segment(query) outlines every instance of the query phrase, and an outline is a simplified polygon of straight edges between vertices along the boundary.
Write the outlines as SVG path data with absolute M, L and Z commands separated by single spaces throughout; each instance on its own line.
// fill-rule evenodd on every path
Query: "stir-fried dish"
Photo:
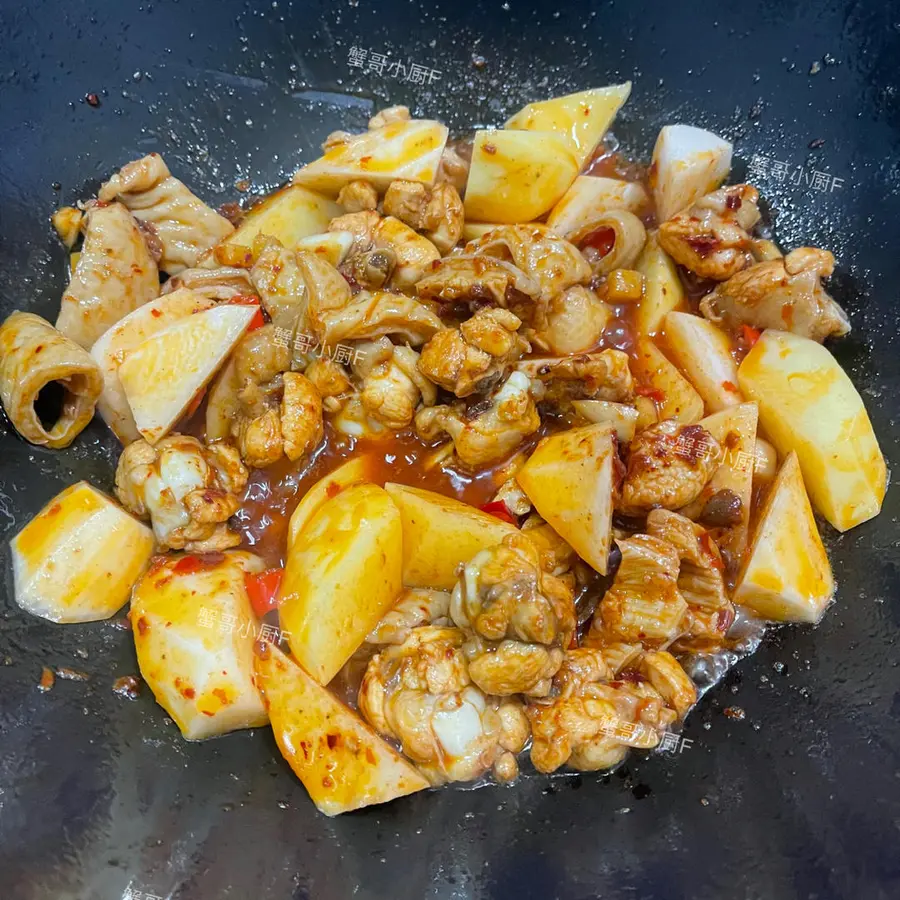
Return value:
M 81 481 L 55 497 L 12 541 L 16 601 L 26 611 L 61 624 L 114 617 L 126 603 L 142 678 L 188 741 L 271 724 L 279 748 L 321 812 L 331 815 L 452 782 L 513 781 L 522 771 L 609 770 L 629 752 L 664 747 L 709 684 L 733 661 L 756 646 L 767 622 L 817 622 L 833 598 L 834 580 L 813 512 L 842 532 L 878 514 L 886 487 L 886 467 L 859 392 L 822 342 L 848 333 L 848 317 L 826 290 L 836 260 L 826 248 L 782 248 L 767 237 L 754 185 L 728 184 L 733 146 L 713 133 L 680 123 L 661 129 L 648 167 L 616 153 L 606 131 L 631 90 L 628 83 L 530 104 L 499 128 L 452 140 L 446 127 L 396 106 L 377 113 L 364 134 L 333 133 L 291 184 L 251 208 L 214 211 L 154 154 L 126 164 L 91 198 L 57 211 L 52 222 L 71 254 L 71 273 L 55 325 L 29 312 L 14 312 L 0 328 L 0 395 L 9 420 L 25 440 L 52 448 L 65 448 L 97 413 L 122 444 L 112 497 Z

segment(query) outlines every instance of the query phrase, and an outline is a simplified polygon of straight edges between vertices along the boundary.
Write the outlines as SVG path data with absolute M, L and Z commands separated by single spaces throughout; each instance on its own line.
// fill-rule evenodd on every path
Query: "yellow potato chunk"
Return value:
M 118 367 L 118 375 L 139 432 L 149 443 L 154 444 L 172 429 L 200 390 L 206 386 L 243 335 L 259 307 L 236 305 L 221 305 L 184 318 L 151 336 L 130 353 Z
M 667 315 L 674 310 L 686 310 L 688 306 L 683 288 L 674 262 L 659 245 L 656 233 L 649 234 L 647 242 L 635 267 L 644 277 L 644 294 L 637 307 L 635 318 L 635 326 L 638 333 L 644 336 L 652 336 L 661 330 Z
M 304 496 L 291 515 L 288 532 L 288 548 L 292 545 L 304 527 L 325 502 L 347 488 L 367 481 L 371 466 L 369 456 L 355 456 L 315 483 Z
M 540 514 L 579 555 L 599 573 L 606 574 L 610 547 L 613 500 L 613 466 L 615 451 L 612 428 L 605 424 L 595 424 L 568 430 L 543 439 L 517 474 L 516 480 Z
M 119 366 L 129 353 L 153 335 L 182 319 L 215 306 L 215 301 L 183 288 L 161 296 L 138 308 L 114 325 L 97 340 L 89 352 L 100 366 L 104 381 L 103 391 L 97 404 L 97 410 L 123 445 L 138 440 L 140 436 L 126 396 L 118 375 Z
M 46 505 L 11 541 L 11 551 L 15 600 L 23 610 L 57 623 L 96 621 L 110 617 L 126 603 L 133 586 L 148 563 L 153 552 L 154 542 L 152 531 L 130 515 L 104 494 L 82 481 L 64 490 Z
M 437 121 L 413 119 L 392 122 L 383 127 L 355 135 L 327 150 L 323 156 L 300 169 L 293 177 L 293 182 L 334 197 L 343 186 L 354 180 L 366 180 L 382 193 L 396 179 L 410 180 L 430 185 L 434 182 L 448 134 L 448 128 Z
M 788 332 L 766 330 L 739 367 L 739 384 L 745 395 L 759 403 L 760 424 L 781 455 L 796 451 L 806 485 L 815 508 L 839 531 L 845 531 L 878 515 L 886 489 L 886 465 L 862 400 L 850 379 L 827 349 L 814 341 Z
M 343 210 L 333 201 L 302 186 L 293 185 L 282 189 L 270 196 L 250 210 L 233 233 L 218 245 L 214 252 L 220 263 L 233 262 L 234 248 L 246 248 L 248 254 L 256 238 L 261 235 L 278 239 L 286 248 L 295 249 L 302 239 L 324 232 L 332 219 L 342 214 Z M 227 248 L 228 257 L 224 257 L 222 248 Z
M 649 197 L 643 186 L 638 183 L 604 177 L 580 175 L 550 212 L 546 224 L 557 234 L 566 239 L 584 230 L 609 211 L 622 210 L 638 215 L 649 206 Z
M 579 168 L 583 167 L 630 94 L 631 82 L 587 90 L 544 101 L 530 103 L 507 121 L 505 128 L 553 132 L 564 138 Z
M 633 374 L 638 382 L 649 386 L 660 394 L 660 398 L 656 400 L 659 420 L 673 418 L 684 424 L 696 423 L 704 414 L 703 400 L 693 387 L 667 358 L 652 340 L 644 338 L 637 341 L 635 347 L 636 352 L 631 364 Z
M 360 484 L 342 491 L 322 504 L 302 529 L 290 547 L 280 593 L 280 622 L 288 637 L 292 653 L 309 673 L 321 684 L 327 684 L 361 644 L 368 633 L 392 606 L 402 588 L 402 530 L 400 513 L 386 491 L 374 485 Z
M 373 731 L 370 726 L 275 647 L 267 644 L 255 658 L 257 679 L 263 694 L 277 745 L 321 813 L 332 816 L 371 805 L 384 803 L 429 787 L 429 783 L 419 771 Z
M 765 618 L 781 622 L 817 622 L 835 591 L 830 565 L 819 535 L 806 491 L 797 455 L 792 451 L 785 460 L 765 502 L 748 555 L 738 577 L 733 599 L 736 603 L 750 608 Z
M 743 399 L 738 386 L 737 365 L 731 353 L 731 344 L 727 335 L 714 324 L 698 316 L 689 313 L 673 311 L 665 317 L 665 335 L 670 355 L 700 395 L 709 411 L 713 412 L 740 404 Z
M 135 588 L 131 608 L 131 622 L 140 671 L 159 704 L 165 708 L 187 740 L 199 740 L 243 728 L 263 726 L 269 721 L 255 682 L 252 649 L 261 629 L 252 609 L 245 585 L 245 574 L 263 571 L 263 562 L 251 553 L 230 550 L 223 554 L 159 556 Z
M 388 482 L 384 487 L 400 510 L 403 530 L 403 585 L 413 588 L 429 588 L 437 590 L 452 590 L 457 580 L 457 567 L 462 563 L 467 563 L 480 551 L 499 544 L 506 535 L 517 533 L 517 529 L 512 525 L 462 502 L 431 491 Z
M 467 220 L 504 224 L 529 222 L 551 209 L 560 199 L 577 176 L 578 166 L 570 151 L 564 138 L 547 131 L 488 130 L 479 132 L 475 138 L 465 197 L 465 215 Z

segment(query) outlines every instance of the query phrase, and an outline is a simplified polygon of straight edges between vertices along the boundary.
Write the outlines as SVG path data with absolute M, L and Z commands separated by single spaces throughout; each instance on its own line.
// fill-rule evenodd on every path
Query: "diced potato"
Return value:
M 397 179 L 411 180 L 428 185 L 433 184 L 448 135 L 448 127 L 436 121 L 414 119 L 392 122 L 384 127 L 353 136 L 327 150 L 323 156 L 300 169 L 293 177 L 293 182 L 335 197 L 342 187 L 352 181 L 361 179 L 369 182 L 380 192 L 385 191 L 391 182 Z
M 325 502 L 347 488 L 370 480 L 371 458 L 366 456 L 355 456 L 321 479 L 309 489 L 295 509 L 289 521 L 288 538 L 288 547 L 292 546 L 301 531 Z
M 617 268 L 608 273 L 606 285 L 606 301 L 614 304 L 639 302 L 643 295 L 644 276 L 636 270 Z
M 740 521 L 733 526 L 713 529 L 713 536 L 718 546 L 733 558 L 739 559 L 747 544 L 755 460 L 754 453 L 757 436 L 758 406 L 754 401 L 725 409 L 707 416 L 698 423 L 715 438 L 724 451 L 723 463 L 716 470 L 696 502 L 681 512 L 693 518 L 701 512 L 704 503 L 715 493 L 721 490 L 732 490 L 740 499 L 742 504 Z
M 679 124 L 662 127 L 654 148 L 651 167 L 651 186 L 656 204 L 658 221 L 663 222 L 694 203 L 701 197 L 720 186 L 730 171 L 733 145 L 711 132 L 692 126 Z
M 631 81 L 622 84 L 587 90 L 527 105 L 505 124 L 506 129 L 521 129 L 556 133 L 565 140 L 579 168 L 582 168 L 608 129 L 619 110 L 631 93 Z
M 578 173 L 578 167 L 564 139 L 550 132 L 528 131 L 488 130 L 476 134 L 465 196 L 465 216 L 467 220 L 506 224 L 530 222 L 549 210 L 559 201 Z
M 353 242 L 353 233 L 346 231 L 338 231 L 312 235 L 298 240 L 293 248 L 297 251 L 305 251 L 310 252 L 336 267 L 344 260 L 349 253 Z
M 457 580 L 456 569 L 462 563 L 468 563 L 479 551 L 498 545 L 505 536 L 518 532 L 514 526 L 464 503 L 430 491 L 389 482 L 384 486 L 400 510 L 403 529 L 403 582 L 406 587 L 452 590 Z
M 110 617 L 126 603 L 132 588 L 149 561 L 155 547 L 152 531 L 122 509 L 104 494 L 82 481 L 64 490 L 46 505 L 11 541 L 11 551 L 15 600 L 21 608 L 34 615 L 59 623 L 96 621 Z
M 758 401 L 761 425 L 781 455 L 796 451 L 814 507 L 838 530 L 844 531 L 870 519 L 879 513 L 886 488 L 886 465 L 862 400 L 849 378 L 828 350 L 817 342 L 788 332 L 766 330 L 739 367 L 739 384 L 747 397 Z
M 750 608 L 767 619 L 783 622 L 817 622 L 834 592 L 832 571 L 818 531 L 806 492 L 797 454 L 792 451 L 786 458 L 763 507 L 750 550 L 738 577 L 734 597 L 736 603 Z
M 140 672 L 160 705 L 168 712 L 187 740 L 201 740 L 238 729 L 264 726 L 269 721 L 256 683 L 253 665 L 253 647 L 261 629 L 252 609 L 245 585 L 245 574 L 263 571 L 264 563 L 253 554 L 241 551 L 228 551 L 223 554 L 159 556 L 135 588 L 131 608 L 131 621 Z
M 613 498 L 613 468 L 615 452 L 611 426 L 600 424 L 575 428 L 542 439 L 528 460 L 516 476 L 516 480 L 540 514 L 579 555 L 599 573 L 606 574 L 610 547 Z
M 125 445 L 140 438 L 125 392 L 118 375 L 119 366 L 129 353 L 150 337 L 183 318 L 216 306 L 216 301 L 182 288 L 160 297 L 138 308 L 114 325 L 95 342 L 90 352 L 100 367 L 104 380 L 103 391 L 97 405 L 97 410 L 119 440 Z
M 571 402 L 576 411 L 591 423 L 610 425 L 616 433 L 618 440 L 622 443 L 629 443 L 633 438 L 635 433 L 639 415 L 637 409 L 626 404 L 600 400 L 576 400 Z
M 149 443 L 154 444 L 176 424 L 201 389 L 206 386 L 246 331 L 258 308 L 254 306 L 220 305 L 179 320 L 141 343 L 119 366 L 118 375 L 139 432 Z
M 614 210 L 624 210 L 638 215 L 649 206 L 649 197 L 643 186 L 639 183 L 604 177 L 579 175 L 547 217 L 547 225 L 557 234 L 566 239 L 588 227 L 605 213 Z
M 635 354 L 630 363 L 635 378 L 641 385 L 647 385 L 659 395 L 655 398 L 660 420 L 672 418 L 684 424 L 696 423 L 704 414 L 703 400 L 693 387 L 650 339 L 642 338 L 635 343 Z
M 672 311 L 665 318 L 665 335 L 670 353 L 675 363 L 687 377 L 704 401 L 708 410 L 713 412 L 740 404 L 743 400 L 738 384 L 737 365 L 731 353 L 731 344 L 727 335 L 714 324 L 698 316 L 688 313 Z
M 320 812 L 332 816 L 370 805 L 382 803 L 428 788 L 430 784 L 419 771 L 373 731 L 370 726 L 274 646 L 266 645 L 255 659 L 257 679 L 262 691 L 278 747 Z
M 674 310 L 684 310 L 688 308 L 684 291 L 675 264 L 659 245 L 656 233 L 649 234 L 643 251 L 636 264 L 636 269 L 644 275 L 644 294 L 638 305 L 635 317 L 635 326 L 638 333 L 644 336 L 651 336 L 660 331 L 667 315 Z
M 293 655 L 320 684 L 327 684 L 361 644 L 369 632 L 394 603 L 402 587 L 402 530 L 400 513 L 388 494 L 379 486 L 360 484 L 348 488 L 329 499 L 312 515 L 290 547 L 280 593 L 280 623 L 286 632 Z

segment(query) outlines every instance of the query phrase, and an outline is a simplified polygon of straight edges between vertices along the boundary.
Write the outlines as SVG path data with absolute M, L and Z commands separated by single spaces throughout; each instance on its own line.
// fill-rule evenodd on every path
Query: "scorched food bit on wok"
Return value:
M 529 105 L 498 129 L 450 141 L 447 127 L 394 106 L 373 116 L 365 133 L 334 132 L 288 187 L 229 221 L 193 194 L 156 153 L 126 165 L 91 199 L 61 209 L 52 219 L 73 263 L 56 325 L 16 312 L 0 327 L 0 396 L 14 427 L 31 442 L 61 448 L 76 438 L 96 409 L 122 442 L 113 500 L 83 482 L 64 490 L 11 542 L 16 597 L 21 608 L 58 623 L 112 617 L 132 593 L 132 626 L 142 677 L 189 740 L 270 724 L 279 747 L 321 811 L 332 815 L 446 783 L 516 779 L 525 746 L 537 771 L 609 769 L 631 749 L 666 748 L 699 696 L 689 672 L 723 670 L 764 622 L 817 621 L 832 598 L 834 583 L 812 510 L 843 531 L 877 515 L 885 492 L 886 467 L 861 399 L 822 341 L 848 332 L 849 319 L 823 286 L 835 266 L 830 252 L 810 246 L 784 251 L 760 232 L 759 191 L 751 184 L 727 185 L 732 145 L 704 130 L 678 124 L 661 130 L 650 169 L 618 164 L 616 178 L 582 173 L 630 89 L 629 83 Z

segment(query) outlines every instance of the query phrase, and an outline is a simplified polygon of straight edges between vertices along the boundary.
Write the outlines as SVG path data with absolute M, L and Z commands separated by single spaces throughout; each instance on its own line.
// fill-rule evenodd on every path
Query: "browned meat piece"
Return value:
M 509 366 L 529 350 L 529 343 L 517 333 L 522 321 L 512 313 L 505 309 L 483 308 L 457 328 L 448 328 L 438 332 L 423 348 L 419 363 L 419 370 L 432 381 L 462 398 L 476 392 L 481 393 L 491 390 L 505 375 Z
M 538 347 L 563 356 L 587 351 L 596 346 L 613 312 L 594 292 L 583 286 L 575 285 L 553 297 L 549 302 L 540 304 L 534 319 L 533 340 Z
M 466 301 L 488 301 L 505 308 L 514 294 L 523 295 L 528 298 L 537 299 L 542 291 L 539 283 L 525 274 L 511 263 L 485 256 L 461 255 L 446 258 L 434 264 L 429 272 L 415 286 L 420 298 L 447 302 Z
M 371 368 L 364 378 L 360 398 L 363 407 L 371 419 L 393 430 L 405 429 L 411 423 L 420 402 L 427 406 L 433 406 L 437 398 L 436 388 L 422 373 L 418 366 L 419 354 L 410 347 L 392 346 L 386 359 Z
M 616 402 L 626 402 L 631 400 L 634 394 L 634 385 L 627 354 L 614 348 L 565 358 L 536 358 L 525 360 L 517 364 L 516 370 L 526 374 L 543 385 L 544 391 L 541 399 L 553 403 L 564 403 L 571 400 L 592 399 Z
M 754 187 L 745 184 L 725 187 L 703 197 L 692 207 L 678 214 L 660 225 L 658 236 L 660 245 L 676 261 L 701 277 L 723 282 L 753 263 L 753 240 L 748 232 L 759 222 L 758 193 Z
M 700 310 L 707 319 L 734 331 L 744 324 L 760 329 L 769 328 L 788 331 L 821 342 L 828 337 L 846 335 L 851 329 L 845 312 L 822 287 L 821 280 L 830 276 L 834 268 L 834 257 L 830 252 L 814 248 L 798 248 L 783 258 L 758 263 L 736 274 L 723 284 L 719 285 L 701 301 Z
M 348 213 L 352 213 L 377 209 L 378 201 L 378 192 L 370 182 L 362 180 L 357 180 L 348 183 L 340 191 L 337 198 L 337 202 Z
M 443 255 L 455 247 L 462 235 L 464 216 L 462 200 L 455 187 L 447 183 L 437 183 L 431 189 L 416 181 L 396 180 L 390 184 L 385 194 L 383 205 L 385 215 L 393 216 L 425 235 Z
M 675 420 L 670 419 L 640 431 L 630 446 L 626 473 L 622 488 L 619 510 L 628 515 L 640 515 L 654 508 L 677 509 L 693 501 L 700 493 L 720 463 L 723 451 L 717 441 L 700 425 L 681 425 Z

